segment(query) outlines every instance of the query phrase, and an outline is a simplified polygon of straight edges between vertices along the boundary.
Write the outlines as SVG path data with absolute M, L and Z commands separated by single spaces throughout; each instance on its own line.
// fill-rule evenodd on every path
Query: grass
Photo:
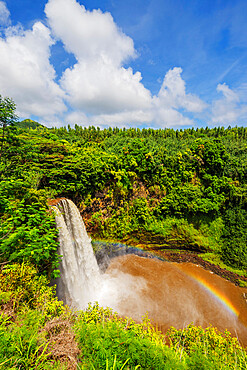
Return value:
M 240 279 L 237 281 L 239 282 L 239 286 L 245 288 L 247 288 L 247 282 Z
M 247 271 L 243 269 L 239 269 L 231 267 L 230 266 L 225 264 L 220 258 L 221 257 L 213 252 L 209 252 L 207 253 L 203 253 L 198 256 L 200 257 L 206 261 L 207 261 L 218 266 L 223 269 L 225 269 L 228 271 L 238 274 L 238 275 L 247 277 Z
M 45 279 L 39 278 L 33 267 L 24 264 L 20 265 L 13 264 L 0 273 L 0 368 L 4 370 L 82 370 L 132 370 L 143 369 L 148 370 L 155 369 L 159 370 L 216 369 L 247 369 L 247 351 L 241 347 L 236 338 L 232 338 L 228 332 L 221 333 L 215 328 L 204 329 L 190 325 L 182 330 L 172 328 L 164 335 L 155 330 L 146 316 L 140 324 L 129 318 L 121 318 L 109 308 L 102 308 L 96 304 L 88 306 L 87 310 L 79 312 L 77 316 L 64 308 L 57 300 L 51 288 L 47 287 Z M 21 299 L 16 293 L 19 283 L 22 278 L 22 294 Z M 44 306 L 44 297 L 46 301 Z
M 142 323 L 138 324 L 128 318 L 121 318 L 109 308 L 104 309 L 97 305 L 89 305 L 88 309 L 80 314 L 75 325 L 76 338 L 79 344 L 81 351 L 79 365 L 79 369 L 107 369 L 116 370 L 127 369 L 131 370 L 140 369 L 179 369 L 183 370 L 192 369 L 203 369 L 207 370 L 222 369 L 245 369 L 247 366 L 247 353 L 241 346 L 236 338 L 232 338 L 228 331 L 221 333 L 215 328 L 211 327 L 204 329 L 190 325 L 180 331 L 172 327 L 165 336 L 153 328 L 146 316 Z
M 59 302 L 55 296 L 53 288 L 47 286 L 48 282 L 46 278 L 38 276 L 37 272 L 33 266 L 22 263 L 21 265 L 17 264 L 8 265 L 0 271 L 0 369 L 13 370 L 13 369 L 36 370 L 64 370 L 68 368 L 67 364 L 70 360 L 69 356 L 72 357 L 73 351 L 66 357 L 61 349 L 69 343 L 67 332 L 69 332 L 72 325 L 73 315 Z M 59 318 L 60 323 L 52 333 L 49 329 L 50 323 Z M 68 330 L 64 330 L 64 322 L 68 323 Z M 63 337 L 56 341 L 60 333 Z M 70 337 L 75 338 L 71 332 Z M 69 321 L 67 317 L 71 317 Z

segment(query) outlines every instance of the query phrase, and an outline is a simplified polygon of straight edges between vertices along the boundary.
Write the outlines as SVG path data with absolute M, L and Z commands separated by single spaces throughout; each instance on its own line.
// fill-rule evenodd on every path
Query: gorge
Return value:
M 245 345 L 247 344 L 247 305 L 244 297 L 245 291 L 229 282 L 198 266 L 190 263 L 173 263 L 152 258 L 147 258 L 128 254 L 113 258 L 110 262 L 104 274 L 98 265 L 92 248 L 91 241 L 87 233 L 79 211 L 72 201 L 63 198 L 57 205 L 53 207 L 55 214 L 57 227 L 59 231 L 60 248 L 59 253 L 62 257 L 60 268 L 61 276 L 57 282 L 57 294 L 65 303 L 76 309 L 83 309 L 87 307 L 88 303 L 97 301 L 99 305 L 111 307 L 121 315 L 131 317 L 139 322 L 147 312 L 152 322 L 164 333 L 170 326 L 182 328 L 191 323 L 205 327 L 212 325 L 223 331 L 227 329 Z

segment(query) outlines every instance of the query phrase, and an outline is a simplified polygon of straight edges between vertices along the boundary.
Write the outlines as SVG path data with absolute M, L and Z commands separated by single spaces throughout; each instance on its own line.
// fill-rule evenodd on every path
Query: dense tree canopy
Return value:
M 228 128 L 174 130 L 132 129 L 100 129 L 95 127 L 83 128 L 79 126 L 48 129 L 30 120 L 5 128 L 8 133 L 2 155 L 4 159 L 1 169 L 1 218 L 2 222 L 1 237 L 1 247 L 6 259 L 18 261 L 24 258 L 31 258 L 41 271 L 53 270 L 59 261 L 56 255 L 56 236 L 51 215 L 47 211 L 46 198 L 68 197 L 75 201 L 84 216 L 88 229 L 94 237 L 121 239 L 132 241 L 140 239 L 155 240 L 168 247 L 190 249 L 215 253 L 232 266 L 245 267 L 247 259 L 246 244 L 243 231 L 246 223 L 247 155 L 247 129 L 242 127 Z M 233 212 L 236 218 L 241 214 L 241 223 L 233 222 L 229 228 L 229 212 Z
M 5 127 L 10 125 L 17 121 L 17 117 L 15 113 L 16 106 L 14 102 L 11 98 L 5 97 L 4 99 L 0 94 L 0 128 L 2 125 L 2 136 L 0 154 L 0 162 L 1 160 L 4 142 L 4 139 Z
M 84 128 L 80 126 L 49 129 L 29 119 L 15 124 L 15 105 L 11 99 L 0 97 L 0 134 L 2 138 L 0 168 L 0 322 L 0 364 L 6 368 L 69 369 L 69 362 L 64 362 L 64 348 L 69 346 L 72 351 L 67 357 L 74 367 L 80 351 L 78 368 L 92 364 L 98 368 L 132 366 L 153 369 L 154 359 L 157 368 L 228 368 L 246 368 L 246 353 L 228 331 L 224 335 L 211 327 L 205 330 L 190 325 L 181 331 L 171 328 L 166 335 L 170 342 L 170 348 L 165 345 L 165 339 L 152 328 L 148 319 L 142 324 L 137 324 L 128 319 L 120 319 L 110 310 L 91 305 L 75 319 L 54 296 L 53 288 L 47 287 L 48 279 L 59 276 L 58 266 L 59 262 L 57 233 L 54 216 L 47 202 L 51 198 L 68 197 L 76 203 L 82 213 L 87 229 L 95 239 L 123 240 L 127 243 L 144 243 L 166 248 L 201 252 L 203 257 L 223 262 L 232 268 L 247 269 L 247 242 L 246 238 L 247 214 L 247 128 L 237 127 L 224 129 L 223 127 L 180 130 L 126 129 L 112 128 L 100 130 L 94 127 Z M 72 325 L 75 330 L 77 345 L 72 332 Z M 63 344 L 69 339 L 70 346 Z

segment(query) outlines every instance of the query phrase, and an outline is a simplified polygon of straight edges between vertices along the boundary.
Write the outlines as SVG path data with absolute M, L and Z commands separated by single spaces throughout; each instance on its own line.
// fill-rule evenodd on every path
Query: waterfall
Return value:
M 84 223 L 79 211 L 73 202 L 67 199 L 62 199 L 57 205 L 52 207 L 55 212 L 55 218 L 57 227 L 59 231 L 59 240 L 60 246 L 58 252 L 62 257 L 60 268 L 60 277 L 57 281 L 57 294 L 60 300 L 61 299 L 67 304 L 77 309 L 86 307 L 88 303 L 93 301 L 100 284 L 100 272 L 91 244 L 91 240 L 87 234 Z
M 63 198 L 57 205 L 53 206 L 58 230 L 60 246 L 58 252 L 62 257 L 60 265 L 60 273 L 61 277 L 57 279 L 57 297 L 73 308 L 78 309 L 85 309 L 89 303 L 98 302 L 101 307 L 109 306 L 123 316 L 127 316 L 139 321 L 148 311 L 150 319 L 166 331 L 170 325 L 181 328 L 191 322 L 197 325 L 207 326 L 211 324 L 223 331 L 227 329 L 233 333 L 237 333 L 246 343 L 247 333 L 247 321 L 246 308 L 241 289 L 197 266 L 189 264 L 176 264 L 127 254 L 110 259 L 110 265 L 101 273 L 94 254 L 92 246 L 79 211 L 72 201 Z
M 144 279 L 139 277 L 133 277 L 116 269 L 110 273 L 101 273 L 94 254 L 90 239 L 87 234 L 84 223 L 82 219 L 79 211 L 73 202 L 64 198 L 57 205 L 52 207 L 55 213 L 56 224 L 59 231 L 59 240 L 60 246 L 58 252 L 62 257 L 60 265 L 60 278 L 56 280 L 58 298 L 62 300 L 71 307 L 78 309 L 85 309 L 89 303 L 97 302 L 103 307 L 109 306 L 121 314 L 121 309 L 123 298 L 129 305 L 134 301 L 136 306 L 140 300 L 139 292 L 145 284 Z

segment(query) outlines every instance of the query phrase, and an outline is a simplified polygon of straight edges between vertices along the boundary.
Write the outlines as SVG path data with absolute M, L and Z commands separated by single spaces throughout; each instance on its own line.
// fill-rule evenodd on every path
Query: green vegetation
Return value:
M 17 120 L 17 116 L 15 115 L 15 111 L 16 107 L 14 101 L 11 99 L 7 97 L 3 98 L 0 94 L 0 127 L 2 127 L 1 150 L 0 148 L 0 161 L 2 156 L 4 143 L 5 130 L 7 126 L 12 125 Z
M 40 127 L 41 129 L 45 127 L 44 126 L 37 122 L 29 119 L 25 119 L 25 120 L 18 122 L 16 122 L 16 126 L 23 129 L 27 129 L 27 130 L 31 128 L 31 129 L 35 129 Z
M 54 226 L 54 220 L 53 215 L 48 212 L 47 207 L 47 200 L 44 191 L 32 189 L 26 182 L 18 179 L 15 181 L 11 179 L 10 181 L 1 181 L 0 186 L 1 216 L 2 214 L 0 236 L 1 234 L 1 260 L 4 256 L 4 263 L 9 262 L 20 262 L 25 261 L 30 262 L 36 266 L 40 272 L 56 277 L 58 273 L 57 269 L 59 261 L 57 253 L 58 244 L 57 239 L 57 231 Z
M 245 369 L 247 364 L 247 354 L 241 347 L 236 338 L 232 338 L 227 330 L 224 334 L 211 327 L 204 330 L 202 328 L 189 325 L 186 329 L 178 330 L 171 328 L 165 337 L 154 329 L 146 317 L 141 324 L 134 323 L 130 318 L 121 319 L 109 309 L 103 309 L 96 305 L 90 306 L 86 311 L 81 313 L 75 325 L 76 336 L 81 350 L 80 357 L 81 368 L 86 369 L 178 369 Z
M 121 319 L 109 310 L 104 310 L 96 305 L 81 313 L 77 319 L 56 300 L 53 289 L 46 286 L 51 278 L 58 276 L 59 256 L 57 252 L 58 243 L 54 217 L 47 203 L 50 198 L 67 197 L 73 200 L 80 209 L 88 230 L 94 238 L 115 240 L 159 246 L 165 249 L 199 251 L 201 256 L 243 274 L 247 267 L 246 227 L 247 223 L 247 127 L 178 130 L 118 129 L 83 128 L 79 126 L 49 129 L 29 119 L 15 124 L 15 105 L 11 99 L 0 97 L 0 267 L 0 367 L 4 369 L 65 369 L 69 368 L 98 369 L 246 369 L 246 353 L 228 333 L 222 334 L 210 327 L 207 331 L 190 326 L 182 331 L 171 329 L 166 337 L 154 331 L 147 319 L 141 324 L 137 324 L 128 319 Z M 62 336 L 70 345 L 71 353 L 65 353 L 56 347 L 60 342 L 63 347 Z M 238 283 L 245 287 L 245 281 L 240 278 Z
M 0 361 L 1 369 L 43 369 L 98 369 L 206 369 L 245 369 L 247 364 L 247 353 L 239 344 L 236 338 L 232 338 L 227 331 L 223 334 L 213 328 L 203 329 L 190 325 L 182 330 L 170 329 L 165 336 L 156 330 L 150 323 L 147 317 L 139 325 L 129 318 L 121 318 L 109 308 L 104 309 L 96 305 L 89 305 L 88 309 L 82 312 L 76 317 L 55 298 L 53 288 L 47 287 L 47 278 L 39 276 L 34 267 L 23 263 L 22 265 L 14 264 L 6 266 L 0 273 Z
M 2 141 L 3 151 L 0 163 L 0 216 L 3 226 L 0 231 L 2 254 L 0 262 L 11 261 L 19 262 L 31 259 L 40 272 L 57 274 L 56 270 L 59 258 L 56 254 L 56 233 L 52 216 L 48 211 L 46 202 L 47 198 L 68 197 L 78 205 L 86 222 L 87 228 L 94 238 L 120 240 L 130 243 L 154 244 L 173 249 L 184 249 L 213 254 L 230 267 L 245 270 L 247 265 L 246 233 L 247 213 L 246 209 L 247 175 L 247 129 L 242 127 L 228 128 L 174 130 L 130 129 L 103 129 L 75 127 L 48 129 L 30 120 L 25 120 L 17 125 L 5 127 L 5 135 Z M 41 219 L 42 227 L 38 228 Z M 9 247 L 14 243 L 14 248 Z
M 54 289 L 47 286 L 48 280 L 42 276 L 38 276 L 36 269 L 32 265 L 22 264 L 12 264 L 5 267 L 0 273 L 0 369 L 48 369 L 67 369 L 56 357 L 55 339 L 55 332 L 50 339 L 49 327 L 51 323 L 59 319 L 60 323 L 56 328 L 58 333 L 62 331 L 62 321 L 65 321 L 67 316 L 72 314 L 67 313 L 61 302 L 54 297 Z

